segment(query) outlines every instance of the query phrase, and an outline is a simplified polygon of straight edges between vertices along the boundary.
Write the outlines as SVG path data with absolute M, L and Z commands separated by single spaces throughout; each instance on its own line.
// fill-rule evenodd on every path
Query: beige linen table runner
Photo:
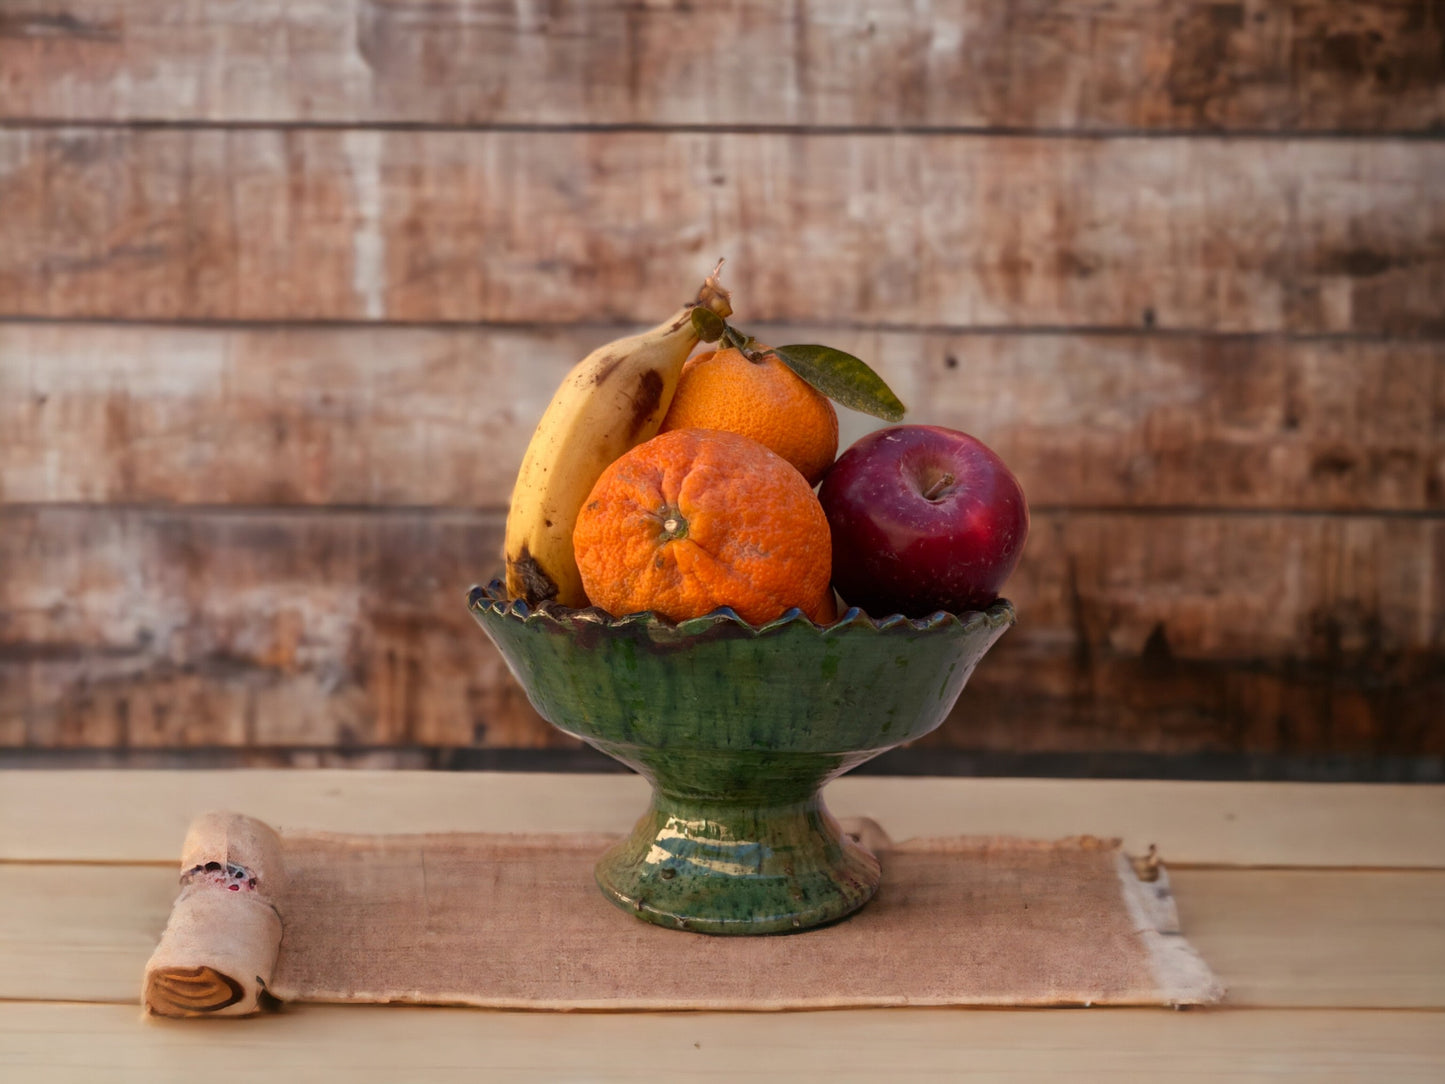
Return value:
M 1217 1001 L 1224 991 L 1208 967 L 1182 936 L 1164 868 L 1155 862 L 1138 871 L 1115 842 L 1083 837 L 1048 842 L 968 836 L 891 842 L 870 821 L 844 825 L 880 855 L 883 887 L 862 911 L 831 927 L 763 937 L 712 937 L 663 929 L 639 921 L 610 904 L 594 885 L 591 866 L 613 836 L 448 834 L 365 836 L 278 832 L 251 818 L 218 812 L 197 819 L 183 848 L 181 893 L 145 976 L 146 1009 L 161 1015 L 242 1014 L 279 1001 L 396 1002 L 555 1010 L 764 1010 L 870 1006 L 1184 1005 Z

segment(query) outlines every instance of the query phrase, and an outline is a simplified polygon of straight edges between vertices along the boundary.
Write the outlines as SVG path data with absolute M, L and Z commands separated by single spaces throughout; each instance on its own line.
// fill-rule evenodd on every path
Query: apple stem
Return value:
M 955 484 L 956 479 L 954 475 L 946 472 L 933 482 L 922 494 L 926 500 L 935 501 L 942 497 L 947 490 Z

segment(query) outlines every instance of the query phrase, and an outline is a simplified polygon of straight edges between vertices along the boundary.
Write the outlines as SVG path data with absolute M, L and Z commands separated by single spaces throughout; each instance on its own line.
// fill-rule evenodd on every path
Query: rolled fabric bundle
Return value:
M 146 966 L 142 1001 L 147 1012 L 160 1016 L 243 1015 L 256 1012 L 267 1001 L 282 934 L 282 922 L 276 906 L 284 887 L 285 874 L 279 835 L 265 823 L 236 813 L 214 812 L 199 816 L 191 826 L 182 851 L 180 891 L 158 945 Z

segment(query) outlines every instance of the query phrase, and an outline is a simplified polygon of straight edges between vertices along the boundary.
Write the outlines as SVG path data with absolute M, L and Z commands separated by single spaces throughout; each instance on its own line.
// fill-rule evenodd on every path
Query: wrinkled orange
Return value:
M 662 432 L 694 427 L 723 430 L 746 436 L 768 447 L 796 467 L 812 485 L 817 483 L 838 455 L 838 417 L 831 401 L 795 374 L 775 356 L 769 354 L 754 362 L 736 349 L 724 348 L 689 359 L 682 371 L 677 390 L 661 427 Z
M 683 428 L 657 436 L 624 454 L 603 472 L 582 508 L 572 538 L 584 589 L 590 601 L 616 616 L 649 610 L 678 622 L 728 605 L 752 625 L 770 621 L 794 605 L 819 624 L 834 620 L 830 530 L 818 499 L 799 472 L 761 444 L 729 432 Z

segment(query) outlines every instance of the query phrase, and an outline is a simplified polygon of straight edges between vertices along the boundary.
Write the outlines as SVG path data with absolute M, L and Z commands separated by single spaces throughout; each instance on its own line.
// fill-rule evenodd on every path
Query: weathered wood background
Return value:
M 564 369 L 597 343 L 668 312 L 724 254 L 741 325 L 771 340 L 824 340 L 869 358 L 924 421 L 973 431 L 1015 466 L 1035 507 L 1031 545 L 1010 589 L 1022 619 L 979 669 L 951 721 L 902 761 L 903 769 L 1084 764 L 1086 770 L 1313 763 L 1339 773 L 1438 774 L 1445 763 L 1445 5 L 1436 0 L 1060 0 L 866 4 L 855 0 L 467 3 L 460 0 L 0 0 L 0 758 L 170 763 L 456 764 L 536 749 L 519 764 L 563 763 L 574 747 L 538 720 L 461 604 L 464 588 L 496 570 L 504 502 L 527 434 Z

